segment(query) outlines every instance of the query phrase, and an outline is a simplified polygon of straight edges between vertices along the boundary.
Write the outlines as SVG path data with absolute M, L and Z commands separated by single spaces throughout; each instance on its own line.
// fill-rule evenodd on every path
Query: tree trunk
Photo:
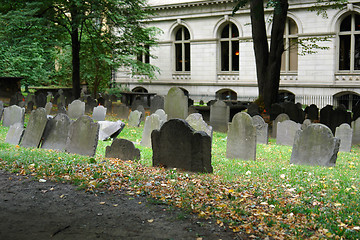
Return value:
M 77 22 L 78 14 L 78 10 L 77 8 L 74 4 L 70 9 L 71 17 L 72 21 L 71 32 L 72 56 L 72 92 L 75 99 L 81 98 L 80 97 L 80 91 L 81 93 L 80 86 L 80 50 L 79 29 L 79 23 Z

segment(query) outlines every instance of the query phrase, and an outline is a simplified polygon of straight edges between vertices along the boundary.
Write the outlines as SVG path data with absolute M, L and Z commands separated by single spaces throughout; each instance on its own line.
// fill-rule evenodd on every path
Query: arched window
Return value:
M 344 70 L 352 72 L 356 70 L 360 70 L 360 14 L 352 13 L 346 17 L 341 21 L 339 35 L 339 70 Z
M 239 43 L 238 36 L 239 38 L 239 33 L 238 29 L 236 25 L 232 23 L 227 23 L 223 28 L 221 32 L 220 46 L 221 56 L 221 71 L 239 71 Z
M 284 37 L 284 52 L 282 56 L 281 69 L 282 72 L 296 72 L 298 69 L 298 48 L 297 39 L 298 29 L 297 25 L 293 19 L 289 18 L 288 17 L 285 24 Z
M 187 28 L 183 26 L 182 26 L 176 30 L 175 35 L 175 70 L 178 71 L 190 71 L 190 34 Z

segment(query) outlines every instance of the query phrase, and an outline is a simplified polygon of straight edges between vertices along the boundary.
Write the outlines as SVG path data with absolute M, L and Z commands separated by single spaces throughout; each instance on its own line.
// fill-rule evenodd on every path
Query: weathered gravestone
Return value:
M 53 118 L 49 119 L 43 134 L 43 139 L 42 143 L 41 148 L 48 149 L 63 151 L 65 150 L 66 144 L 69 134 L 70 127 L 72 122 L 69 117 L 65 114 L 61 113 L 59 113 Z
M 301 129 L 304 129 L 313 123 L 311 121 L 310 119 L 305 119 L 301 126 Z
M 0 122 L 1 122 L 4 109 L 4 105 L 2 101 L 0 101 Z
M 228 105 L 227 106 L 225 102 L 218 100 L 210 106 L 210 124 L 213 128 L 214 131 L 223 132 L 227 132 L 230 115 L 230 109 Z
M 135 111 L 131 111 L 129 116 L 129 120 L 128 122 L 129 126 L 138 127 L 140 126 L 141 121 L 141 117 L 142 113 L 140 111 L 136 110 Z
M 297 123 L 301 123 L 303 122 L 305 118 L 305 114 L 301 107 L 301 106 L 292 102 L 283 102 L 282 105 L 284 109 L 284 113 L 288 115 L 290 120 L 291 120 Z
M 115 122 L 107 121 L 98 121 L 99 125 L 100 125 L 99 132 L 99 140 L 106 140 L 110 138 L 116 138 L 121 132 L 124 129 L 125 125 L 126 124 L 119 120 Z
M 142 113 L 140 119 L 140 121 L 144 121 L 145 119 L 145 110 L 143 106 L 144 105 L 138 105 L 136 109 L 138 111 Z
M 3 114 L 3 126 L 9 127 L 13 124 L 18 122 L 24 125 L 24 119 L 25 109 L 15 105 L 11 105 L 13 106 L 7 107 L 5 108 Z
M 169 119 L 177 118 L 184 119 L 188 116 L 188 99 L 180 88 L 176 87 L 172 87 L 168 92 L 167 96 L 165 98 L 164 109 Z
M 345 123 L 344 123 L 337 127 L 336 126 L 335 137 L 339 139 L 340 139 L 340 144 L 339 151 L 342 152 L 350 152 L 351 150 L 352 141 L 353 131 L 349 124 Z
M 310 121 L 315 121 L 319 119 L 319 111 L 318 107 L 314 104 L 311 104 L 311 105 L 305 108 L 305 113 L 307 114 L 306 118 L 312 120 Z
M 211 138 L 212 140 L 213 130 L 212 126 L 209 126 L 203 119 L 202 115 L 199 113 L 192 113 L 186 118 L 186 122 L 190 124 L 189 125 L 197 131 L 203 131 L 207 133 Z
M 70 105 L 69 103 L 68 108 L 67 115 L 72 119 L 76 119 L 84 115 L 85 113 L 85 103 L 79 100 L 74 100 Z
M 144 131 L 143 129 L 142 139 L 140 143 L 140 145 L 147 147 L 151 147 L 151 134 L 153 130 L 159 130 L 162 124 L 159 116 L 155 114 L 153 114 L 147 117 L 146 118 L 144 125 Z
M 299 130 L 296 134 L 292 151 L 290 162 L 291 164 L 302 165 L 327 166 L 335 166 L 340 143 L 340 140 L 334 137 L 330 129 L 326 126 L 322 124 L 312 124 L 303 130 Z
M 295 136 L 297 131 L 301 129 L 301 124 L 291 120 L 284 120 L 286 121 L 278 122 L 277 127 L 276 144 L 281 145 L 286 145 L 293 146 Z
M 128 119 L 129 117 L 129 107 L 128 107 L 124 104 L 120 104 L 122 105 L 114 105 L 113 108 L 113 112 L 121 119 Z
M 272 137 L 274 138 L 278 137 L 276 136 L 277 132 L 277 127 L 278 123 L 286 120 L 290 120 L 288 115 L 284 113 L 282 113 L 278 115 L 272 123 Z
M 105 120 L 107 108 L 106 108 L 103 106 L 100 105 L 96 107 L 93 110 L 92 119 L 98 121 L 103 121 Z
M 268 125 L 261 116 L 257 115 L 256 115 L 252 117 L 252 122 L 256 129 L 256 134 L 257 144 L 268 144 Z
M 227 140 L 226 157 L 231 159 L 256 160 L 256 134 L 257 136 L 256 128 L 253 124 L 252 119 L 250 115 L 244 112 L 240 112 L 235 115 L 231 124 L 230 123 L 227 135 Z
M 360 144 L 360 118 L 357 118 L 356 120 L 351 123 L 351 126 L 353 130 L 352 145 L 356 145 Z
M 167 121 L 167 115 L 163 109 L 159 109 L 155 111 L 155 115 L 156 114 L 160 117 L 161 125 Z
M 23 124 L 19 123 L 12 124 L 9 129 L 5 139 L 5 142 L 10 144 L 17 145 L 20 143 L 22 137 L 24 132 L 24 128 Z
M 47 102 L 45 106 L 46 114 L 49 115 L 51 114 L 52 106 L 53 106 L 51 102 Z
M 159 109 L 164 109 L 164 101 L 165 101 L 163 96 L 157 95 L 155 95 L 152 99 L 150 105 L 150 112 L 153 113 Z
M 37 108 L 41 107 L 44 108 L 46 104 L 47 100 L 46 95 L 44 93 L 40 93 L 36 95 L 35 98 L 35 103 Z
M 123 160 L 131 160 L 131 161 L 140 159 L 140 150 L 134 146 L 134 145 L 131 141 L 124 139 L 114 139 L 111 145 L 106 147 L 105 157 L 108 158 L 117 158 Z
M 172 119 L 164 123 L 160 130 L 154 130 L 151 135 L 153 152 L 153 166 L 163 166 L 169 168 L 178 168 L 190 171 L 199 172 L 214 172 L 211 163 L 211 139 L 204 131 L 196 132 L 184 119 Z
M 44 130 L 48 121 L 46 111 L 44 108 L 40 107 L 35 110 L 32 111 L 30 116 L 21 142 L 21 146 L 24 147 L 35 147 L 33 148 L 39 147 L 40 142 L 43 135 Z
M 89 116 L 85 115 L 79 117 L 76 121 L 71 124 L 69 132 L 69 137 L 66 144 L 65 151 L 71 153 L 90 156 L 94 156 L 95 155 L 98 142 L 99 124 L 94 122 Z

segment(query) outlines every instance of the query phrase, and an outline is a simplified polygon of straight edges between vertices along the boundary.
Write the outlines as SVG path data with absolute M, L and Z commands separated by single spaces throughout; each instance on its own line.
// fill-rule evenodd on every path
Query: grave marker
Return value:
M 111 145 L 106 147 L 105 157 L 108 158 L 117 158 L 123 160 L 131 160 L 131 161 L 140 159 L 140 150 L 134 146 L 134 145 L 131 141 L 124 139 L 114 139 Z
M 54 118 L 49 119 L 49 120 L 45 128 L 45 130 L 43 136 L 43 141 L 41 147 L 41 148 L 48 149 L 63 151 L 65 150 L 66 144 L 69 134 L 70 127 L 72 122 L 68 116 L 66 114 L 62 113 L 58 113 Z
M 349 124 L 345 123 L 342 123 L 339 127 L 336 127 L 335 136 L 336 138 L 340 139 L 340 144 L 339 151 L 342 152 L 350 152 L 352 143 L 353 131 Z
M 165 98 L 164 109 L 167 115 L 168 115 L 168 119 L 172 119 L 176 118 L 185 119 L 188 115 L 188 99 L 180 88 L 176 87 L 172 87 L 168 92 L 167 96 Z
M 38 148 L 42 137 L 48 120 L 45 108 L 40 107 L 35 110 L 32 111 L 30 116 L 20 145 L 23 147 L 31 147 Z

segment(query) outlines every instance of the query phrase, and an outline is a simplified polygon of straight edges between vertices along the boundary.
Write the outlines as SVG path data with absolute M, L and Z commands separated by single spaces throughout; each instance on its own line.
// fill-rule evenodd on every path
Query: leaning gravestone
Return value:
M 0 101 L 0 122 L 1 122 L 4 109 L 4 105 L 2 101 Z
M 45 106 L 46 114 L 49 115 L 51 114 L 52 106 L 53 106 L 51 102 L 47 102 Z
M 274 138 L 278 137 L 276 136 L 277 132 L 277 127 L 278 123 L 286 120 L 290 120 L 289 116 L 287 114 L 283 113 L 279 114 L 273 122 L 272 125 L 272 137 Z
M 65 114 L 61 113 L 58 113 L 55 117 L 50 119 L 47 124 L 43 135 L 43 139 L 42 143 L 41 148 L 47 149 L 51 149 L 60 151 L 64 151 L 66 146 L 67 139 L 69 135 L 69 132 L 70 126 L 72 122 L 69 117 Z
M 25 109 L 15 105 L 11 105 L 13 106 L 7 107 L 5 108 L 3 114 L 3 126 L 9 127 L 13 124 L 19 122 L 23 125 L 24 125 L 24 119 Z
M 85 103 L 79 100 L 74 100 L 70 105 L 69 103 L 68 108 L 67 115 L 72 119 L 76 119 L 84 115 L 85 113 Z
M 31 147 L 38 148 L 42 137 L 48 120 L 47 117 L 46 111 L 44 108 L 40 107 L 35 110 L 32 111 L 30 116 L 21 142 L 21 146 L 24 147 Z
M 213 131 L 212 127 L 207 124 L 203 119 L 201 114 L 199 113 L 192 113 L 194 114 L 191 114 L 186 118 L 186 122 L 190 124 L 189 125 L 197 131 L 203 131 L 207 133 L 211 138 L 212 140 Z
M 345 123 L 344 123 L 337 127 L 336 126 L 335 137 L 339 139 L 340 139 L 340 144 L 339 151 L 342 152 L 349 152 L 351 151 L 351 147 L 353 132 L 349 124 Z
M 125 125 L 126 124 L 119 120 L 115 122 L 107 121 L 98 121 L 99 125 L 100 125 L 99 132 L 99 140 L 106 140 L 110 138 L 116 138 L 121 132 L 124 129 Z
M 223 132 L 227 132 L 230 115 L 230 107 L 226 105 L 226 103 L 220 100 L 218 100 L 210 106 L 210 124 L 213 128 L 214 131 Z
M 161 126 L 161 120 L 159 116 L 155 114 L 153 114 L 147 117 L 146 118 L 144 125 L 144 131 L 143 129 L 142 139 L 140 143 L 140 145 L 147 147 L 151 147 L 151 134 L 153 130 L 159 130 Z
M 256 129 L 256 133 L 257 144 L 268 144 L 268 125 L 261 116 L 257 115 L 256 115 L 252 117 L 252 122 Z
M 24 128 L 23 124 L 22 124 L 18 122 L 10 126 L 10 127 L 6 136 L 5 141 L 7 143 L 15 145 L 18 145 L 20 142 L 24 132 Z
M 163 96 L 157 95 L 155 95 L 152 99 L 150 105 L 150 112 L 153 113 L 159 109 L 164 109 L 164 101 L 165 101 Z
M 141 117 L 142 113 L 140 111 L 136 110 L 130 112 L 128 124 L 131 126 L 135 127 L 139 127 L 141 122 Z
M 93 156 L 95 155 L 98 142 L 99 124 L 94 122 L 89 116 L 85 115 L 79 117 L 76 121 L 71 124 L 69 132 L 69 137 L 66 144 L 65 151 L 71 153 L 89 156 Z
M 134 146 L 134 145 L 131 141 L 124 139 L 114 139 L 111 145 L 106 147 L 105 157 L 108 158 L 117 158 L 123 160 L 131 160 L 131 161 L 140 159 L 140 150 Z
M 281 145 L 286 145 L 293 146 L 295 136 L 297 131 L 301 129 L 301 124 L 291 120 L 284 120 L 286 121 L 278 122 L 277 127 L 276 144 Z
M 161 125 L 167 121 L 167 115 L 163 109 L 159 109 L 155 111 L 155 115 L 156 114 L 160 117 Z
M 144 121 L 145 119 L 145 110 L 143 106 L 144 105 L 138 105 L 136 109 L 137 110 L 142 113 L 141 116 L 140 121 Z
M 357 118 L 356 120 L 351 123 L 351 126 L 353 130 L 352 145 L 356 145 L 360 144 L 360 118 Z
M 256 128 L 253 124 L 252 119 L 250 115 L 244 112 L 241 112 L 234 115 L 232 123 L 230 122 L 227 136 L 227 140 L 226 157 L 231 159 L 256 160 L 256 134 L 257 136 Z
M 291 157 L 290 162 L 291 164 L 302 165 L 327 166 L 335 166 L 337 157 L 337 154 L 339 150 L 340 140 L 334 137 L 330 129 L 326 126 L 322 124 L 312 124 L 303 130 L 299 130 L 296 134 L 295 138 Z
M 96 107 L 93 110 L 92 119 L 96 121 L 103 121 L 105 120 L 107 108 L 103 107 L 105 106 L 100 105 Z
M 211 139 L 204 131 L 196 132 L 184 119 L 172 119 L 163 124 L 160 130 L 154 130 L 151 134 L 153 154 L 153 166 L 163 166 L 169 168 L 178 168 L 195 172 L 206 172 L 210 173 L 214 171 L 211 164 Z
M 188 99 L 180 88 L 176 87 L 172 87 L 168 92 L 167 96 L 165 98 L 164 109 L 169 119 L 177 118 L 184 119 L 188 116 Z

